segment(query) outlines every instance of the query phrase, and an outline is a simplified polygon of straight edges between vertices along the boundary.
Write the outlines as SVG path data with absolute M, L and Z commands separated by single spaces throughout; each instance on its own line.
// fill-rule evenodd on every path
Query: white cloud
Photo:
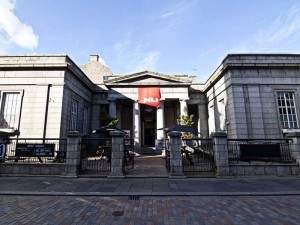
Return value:
M 0 35 L 1 33 L 0 37 L 0 41 L 3 45 L 3 43 L 10 44 L 11 42 L 23 48 L 34 50 L 38 45 L 38 41 L 39 37 L 35 34 L 32 27 L 21 22 L 17 16 L 13 12 L 16 4 L 16 0 L 1 0 L 0 3 Z
M 103 58 L 99 56 L 99 57 L 98 61 L 103 65 L 107 66 L 107 65 L 104 59 Z
M 253 35 L 251 39 L 244 40 L 229 50 L 230 53 L 251 53 L 266 52 L 264 53 L 278 52 L 278 53 L 284 50 L 281 46 L 286 43 L 293 40 L 294 37 L 300 36 L 300 4 L 292 6 L 289 10 L 285 11 L 271 22 L 268 26 L 262 28 L 254 35 Z M 298 50 L 298 46 L 293 46 L 296 47 Z
M 164 19 L 180 15 L 184 14 L 189 9 L 198 1 L 192 1 L 186 2 L 188 1 L 184 1 L 175 5 L 173 5 L 163 12 L 160 17 L 163 19 Z
M 150 51 L 145 49 L 145 44 L 137 44 L 133 42 L 131 36 L 132 36 L 130 32 L 128 32 L 122 37 L 121 41 L 114 44 L 113 49 L 114 49 L 119 66 L 123 68 L 123 72 L 125 70 L 130 73 L 145 70 L 155 70 L 157 63 L 160 58 L 160 54 L 161 55 L 159 51 L 151 50 Z
M 134 73 L 134 71 L 151 70 L 155 70 L 156 66 L 157 63 L 160 57 L 160 52 L 156 51 L 149 51 L 151 52 L 141 53 L 141 51 L 138 55 L 138 59 L 139 58 L 138 64 L 135 65 L 132 70 Z
M 256 42 L 259 43 L 264 43 L 275 44 L 280 42 L 290 37 L 295 34 L 300 32 L 300 5 L 295 5 L 287 12 L 286 12 L 278 17 L 269 27 L 265 29 L 260 31 L 256 38 Z
M 172 5 L 166 9 L 164 9 L 158 18 L 163 21 L 164 27 L 165 28 L 161 29 L 161 32 L 165 32 L 171 29 L 176 29 L 180 27 L 185 20 L 185 16 L 188 15 L 188 10 L 194 6 L 197 2 L 198 1 L 183 1 L 181 2 L 177 3 L 179 4 Z

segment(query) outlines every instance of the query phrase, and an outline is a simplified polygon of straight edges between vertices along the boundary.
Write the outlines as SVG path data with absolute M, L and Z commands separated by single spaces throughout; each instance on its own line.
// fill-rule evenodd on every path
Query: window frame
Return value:
M 86 106 L 83 107 L 82 120 L 82 133 L 85 135 L 87 135 L 88 131 L 88 122 L 89 108 Z
M 281 91 L 276 91 L 276 101 L 279 118 L 279 122 L 282 129 L 299 129 L 299 124 L 297 112 L 297 106 L 295 98 L 295 91 L 289 90 L 279 90 Z M 284 98 L 280 98 L 278 97 L 283 97 L 278 95 L 282 94 Z M 290 95 L 293 97 L 288 96 L 286 95 Z M 291 104 L 292 101 L 292 106 Z
M 76 99 L 72 99 L 71 103 L 70 116 L 70 129 L 71 131 L 75 131 L 77 130 L 78 120 L 78 107 L 79 103 Z M 73 109 L 76 108 L 76 109 L 74 112 Z M 73 104 L 76 103 L 75 105 Z M 74 107 L 75 106 L 77 107 Z
M 0 128 L 3 129 L 11 128 L 18 129 L 20 120 L 20 113 L 22 102 L 22 91 L 10 90 L 5 90 L 0 92 Z M 9 108 L 15 108 L 14 113 L 14 120 L 12 125 L 11 123 L 11 119 L 10 122 L 7 126 L 2 126 L 2 121 L 1 117 L 6 113 L 3 112 L 7 110 L 5 110 L 6 103 L 4 103 L 4 98 L 7 99 L 7 95 L 10 94 L 18 95 L 16 100 L 13 100 L 17 103 L 16 104 Z

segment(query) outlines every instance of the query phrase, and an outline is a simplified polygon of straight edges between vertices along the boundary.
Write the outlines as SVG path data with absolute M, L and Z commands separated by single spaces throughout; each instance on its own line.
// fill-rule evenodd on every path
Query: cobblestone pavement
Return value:
M 2 195 L 0 198 L 0 224 L 53 224 L 57 225 L 80 224 L 99 224 L 104 225 L 113 224 L 117 225 L 121 224 L 136 225 L 161 225 L 208 224 L 247 224 L 251 225 L 260 224 L 270 224 L 274 225 L 281 224 L 300 224 L 300 196 L 270 196 L 200 197 L 140 197 L 139 199 L 124 197 L 96 197 L 64 196 L 10 196 Z
M 178 196 L 201 195 L 247 195 L 251 194 L 256 195 L 276 195 L 292 194 L 300 196 L 300 179 L 297 177 L 273 177 L 245 178 L 223 179 L 208 178 L 192 179 L 173 179 L 159 178 L 113 179 L 81 178 L 69 179 L 57 177 L 0 177 L 0 195 L 16 194 L 19 195 L 23 193 L 26 195 L 40 194 L 41 195 L 70 195 L 74 194 L 79 195 L 87 195 L 118 196 L 123 195 L 128 196 L 129 194 L 138 195 L 160 195 L 164 196 L 169 195 Z

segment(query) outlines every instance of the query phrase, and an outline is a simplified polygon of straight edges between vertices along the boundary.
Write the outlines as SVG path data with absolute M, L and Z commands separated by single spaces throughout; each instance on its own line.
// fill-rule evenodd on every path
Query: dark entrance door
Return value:
M 144 126 L 145 126 L 144 131 L 144 146 L 154 146 L 155 144 L 155 128 L 154 124 L 155 125 L 153 121 L 145 121 Z
M 156 130 L 156 110 L 158 110 L 154 107 L 145 105 L 141 105 L 141 114 L 142 142 L 142 146 L 149 147 L 151 147 L 155 146 Z

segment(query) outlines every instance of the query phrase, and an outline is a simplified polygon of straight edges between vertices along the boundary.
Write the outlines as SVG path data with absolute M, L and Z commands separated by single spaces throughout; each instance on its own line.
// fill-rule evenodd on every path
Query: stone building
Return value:
M 0 130 L 15 129 L 20 131 L 19 137 L 26 138 L 64 138 L 69 130 L 78 130 L 84 135 L 90 136 L 93 131 L 101 126 L 99 120 L 101 109 L 106 109 L 111 116 L 118 119 L 118 127 L 127 131 L 134 140 L 136 147 L 155 146 L 155 140 L 165 137 L 164 131 L 158 128 L 167 127 L 176 123 L 178 118 L 184 113 L 186 108 L 189 114 L 194 114 L 194 127 L 200 137 L 208 137 L 213 131 L 226 131 L 229 138 L 282 138 L 290 131 L 299 131 L 300 60 L 300 54 L 229 54 L 205 83 L 198 83 L 195 76 L 181 75 L 170 75 L 149 71 L 142 71 L 137 73 L 124 75 L 115 75 L 107 66 L 100 64 L 98 55 L 91 55 L 90 61 L 81 67 L 77 66 L 67 55 L 0 55 L 0 92 L 1 96 L 0 115 Z M 156 90 L 156 96 L 146 95 Z M 146 93 L 143 99 L 139 96 Z
M 227 56 L 220 65 L 206 82 L 202 90 L 206 95 L 208 114 L 209 134 L 213 131 L 224 130 L 228 132 L 228 137 L 233 138 L 283 138 L 287 133 L 299 131 L 299 114 L 300 100 L 299 96 L 300 92 L 300 55 L 294 54 L 233 54 Z

